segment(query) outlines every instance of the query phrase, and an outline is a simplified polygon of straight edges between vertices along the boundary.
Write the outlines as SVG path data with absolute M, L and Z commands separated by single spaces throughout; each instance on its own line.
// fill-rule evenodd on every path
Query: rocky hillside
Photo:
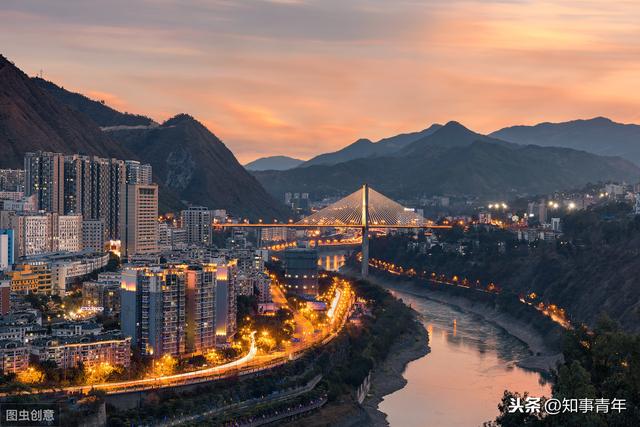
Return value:
M 240 212 L 248 217 L 269 219 L 286 217 L 287 212 L 284 206 L 280 206 L 238 162 L 231 151 L 212 133 L 198 121 L 186 114 L 180 114 L 153 128 L 113 130 L 108 133 L 139 158 L 152 164 L 155 179 L 162 184 L 170 195 L 182 203 L 197 202 L 213 207 L 225 207 L 232 212 Z
M 85 115 L 79 114 L 33 83 L 30 78 L 0 54 L 0 154 L 0 168 L 16 168 L 22 166 L 24 152 L 42 150 L 69 153 L 78 153 L 125 158 L 130 154 L 116 142 L 104 135 L 93 121 Z
M 0 55 L 0 154 L 0 167 L 18 168 L 22 166 L 24 152 L 42 150 L 66 153 L 77 153 L 124 159 L 134 159 L 150 163 L 153 167 L 154 179 L 160 186 L 161 211 L 176 210 L 191 204 L 205 205 L 212 208 L 225 209 L 235 215 L 256 218 L 289 217 L 286 208 L 268 195 L 258 182 L 242 167 L 224 144 L 204 126 L 188 115 L 179 115 L 160 125 L 143 116 L 121 113 L 99 102 L 40 79 L 31 79 L 5 58 Z
M 575 323 L 584 323 L 594 326 L 601 315 L 605 314 L 618 322 L 628 331 L 640 332 L 640 287 L 637 280 L 640 274 L 640 264 L 636 261 L 640 253 L 640 216 L 631 214 L 632 205 L 623 203 L 595 207 L 567 215 L 562 218 L 563 236 L 556 242 L 539 242 L 531 246 L 524 242 L 518 242 L 513 234 L 505 230 L 485 231 L 481 229 L 464 233 L 459 230 L 441 233 L 441 241 L 453 243 L 466 238 L 468 246 L 465 255 L 443 251 L 438 246 L 424 255 L 407 249 L 407 240 L 403 237 L 372 240 L 371 255 L 401 265 L 444 274 L 450 277 L 454 275 L 483 283 L 493 282 L 505 289 L 521 294 L 536 293 L 538 301 L 555 304 L 565 309 Z
M 78 112 L 80 112 L 89 117 L 101 127 L 122 126 L 148 126 L 156 124 L 151 118 L 139 115 L 120 112 L 110 107 L 103 101 L 95 101 L 81 94 L 72 92 L 51 82 L 35 76 L 32 80 L 36 85 L 53 96 L 59 101 Z

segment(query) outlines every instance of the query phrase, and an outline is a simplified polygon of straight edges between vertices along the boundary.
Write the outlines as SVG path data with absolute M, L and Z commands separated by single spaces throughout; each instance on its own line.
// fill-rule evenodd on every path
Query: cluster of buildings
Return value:
M 131 160 L 106 159 L 98 157 L 45 152 L 25 153 L 23 170 L 0 170 L 0 373 L 19 372 L 27 367 L 30 360 L 53 361 L 61 368 L 105 362 L 126 366 L 130 363 L 131 339 L 117 331 L 103 332 L 100 325 L 87 326 L 62 319 L 47 319 L 48 325 L 43 328 L 41 312 L 31 308 L 24 298 L 30 294 L 64 297 L 69 293 L 69 286 L 104 268 L 109 261 L 108 247 L 115 252 L 134 253 L 155 253 L 157 249 L 157 219 L 158 189 L 152 182 L 152 170 L 150 165 Z M 101 292 L 95 290 L 96 302 L 119 311 L 120 277 L 118 273 Z M 95 282 L 102 286 L 108 278 L 101 274 Z M 48 305 L 57 305 L 51 299 Z
M 295 213 L 306 213 L 310 211 L 311 205 L 309 197 L 309 193 L 298 193 L 286 192 L 284 196 L 284 201 L 285 205 L 292 209 Z
M 5 269 L 17 259 L 53 252 L 78 252 L 84 249 L 90 249 L 97 252 L 103 251 L 109 241 L 119 241 L 123 252 L 154 252 L 157 248 L 157 229 L 156 225 L 158 196 L 157 186 L 151 182 L 152 170 L 150 165 L 131 160 L 106 159 L 94 156 L 68 155 L 46 152 L 37 152 L 25 154 L 23 170 L 0 170 L 0 235 L 8 236 L 0 240 L 0 267 Z
M 200 354 L 216 347 L 229 345 L 236 332 L 236 290 L 233 280 L 237 267 L 236 261 L 227 263 L 174 264 L 126 268 L 122 273 L 121 308 L 120 317 L 122 332 L 126 335 L 132 337 L 132 343 L 140 349 L 143 354 L 157 356 L 168 355 Z
M 237 297 L 255 295 L 259 303 L 271 303 L 271 279 L 264 268 L 269 253 L 253 246 L 246 231 L 235 229 L 225 242 L 214 242 L 214 224 L 227 221 L 227 211 L 195 206 L 183 210 L 177 218 L 166 219 L 158 216 L 158 186 L 152 182 L 152 166 L 135 161 L 45 152 L 25 154 L 23 170 L 0 170 L 0 373 L 20 372 L 29 366 L 30 361 L 53 361 L 61 369 L 104 362 L 129 367 L 132 348 L 153 357 L 201 354 L 210 349 L 229 346 L 236 332 Z M 32 293 L 61 299 L 48 298 L 46 313 L 53 309 L 65 315 L 46 315 L 31 306 L 26 297 Z M 81 290 L 81 307 L 70 310 L 60 303 L 62 299 Z M 120 256 L 124 263 L 118 271 L 100 272 L 110 261 L 110 252 Z M 105 331 L 98 317 L 120 322 L 120 329 Z
M 91 366 L 102 363 L 129 367 L 131 357 L 131 339 L 122 335 L 119 331 L 103 331 L 102 326 L 92 322 L 65 322 L 43 327 L 42 312 L 29 308 L 11 312 L 0 317 L 0 374 L 18 373 L 27 369 L 31 361 L 48 362 L 55 362 L 57 366 L 64 369 L 76 367 L 80 364 Z

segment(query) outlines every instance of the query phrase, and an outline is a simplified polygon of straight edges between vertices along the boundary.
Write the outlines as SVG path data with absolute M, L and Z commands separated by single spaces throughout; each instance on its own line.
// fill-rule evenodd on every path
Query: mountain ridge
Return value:
M 59 152 L 66 152 L 122 158 L 130 154 L 118 144 L 105 136 L 90 118 L 77 113 L 66 105 L 59 102 L 53 96 L 32 83 L 29 77 L 5 57 L 0 54 L 0 147 L 3 154 L 0 158 L 0 167 L 16 168 L 22 167 L 24 152 L 41 150 Z
M 520 145 L 503 141 L 476 133 L 455 122 L 450 122 L 432 134 L 412 143 L 399 153 L 384 157 L 359 158 L 333 165 L 317 165 L 280 172 L 274 171 L 255 172 L 254 174 L 268 191 L 277 197 L 284 191 L 309 192 L 316 197 L 333 196 L 348 194 L 364 182 L 394 198 L 409 198 L 424 195 L 449 194 L 491 196 L 513 194 L 539 194 L 582 186 L 587 183 L 602 180 L 631 180 L 640 178 L 640 168 L 622 158 L 599 156 L 580 150 L 558 147 L 544 147 L 533 145 Z
M 519 125 L 507 127 L 494 131 L 489 135 L 511 142 L 521 144 L 533 144 L 543 146 L 554 146 L 579 149 L 600 155 L 620 156 L 640 165 L 640 125 L 619 123 L 603 116 L 599 116 L 591 119 L 580 119 L 563 122 L 545 122 L 534 125 Z
M 288 218 L 288 210 L 269 195 L 253 176 L 242 167 L 228 148 L 202 124 L 187 114 L 179 114 L 161 124 L 157 124 L 147 117 L 121 113 L 83 95 L 71 93 L 54 84 L 30 78 L 5 57 L 0 55 L 0 153 L 0 167 L 22 168 L 24 152 L 41 150 L 71 154 L 79 154 L 138 160 L 153 165 L 154 179 L 160 186 L 160 211 L 178 210 L 190 204 L 204 204 L 216 209 L 226 209 L 236 216 Z M 121 118 L 124 126 L 105 132 L 99 127 L 100 123 L 111 127 L 121 124 Z
M 427 128 L 417 132 L 406 133 L 384 138 L 376 142 L 363 138 L 357 140 L 351 144 L 339 150 L 332 152 L 318 155 L 298 166 L 299 167 L 307 167 L 317 165 L 333 165 L 343 162 L 360 158 L 372 157 L 390 155 L 404 148 L 408 145 L 437 131 L 443 125 L 433 124 Z
M 301 165 L 305 161 L 287 156 L 277 155 L 273 156 L 262 157 L 252 161 L 244 165 L 245 169 L 252 171 L 273 170 L 287 170 Z

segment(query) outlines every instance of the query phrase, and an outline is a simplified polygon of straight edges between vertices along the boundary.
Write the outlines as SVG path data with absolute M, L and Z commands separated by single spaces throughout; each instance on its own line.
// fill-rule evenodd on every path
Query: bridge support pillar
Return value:
M 365 279 L 368 275 L 369 265 L 369 232 L 368 227 L 362 227 L 362 253 L 361 272 L 361 276 Z
M 364 279 L 368 276 L 369 260 L 369 224 L 368 201 L 369 197 L 368 190 L 368 185 L 364 183 L 362 190 L 362 200 L 361 211 L 362 215 L 361 219 L 362 227 L 362 252 L 361 275 Z

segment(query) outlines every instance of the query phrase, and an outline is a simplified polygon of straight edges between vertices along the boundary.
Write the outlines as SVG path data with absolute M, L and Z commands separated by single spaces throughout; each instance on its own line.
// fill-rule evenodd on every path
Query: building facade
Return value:
M 64 213 L 64 157 L 61 153 L 41 152 L 27 152 L 24 158 L 25 182 L 25 195 L 29 196 L 35 193 L 37 202 L 38 209 L 49 212 Z
M 301 248 L 289 248 L 285 250 L 284 258 L 285 270 L 285 277 L 287 280 L 287 287 L 289 291 L 295 293 L 316 296 L 318 291 L 318 258 L 317 251 L 313 249 Z
M 126 368 L 130 366 L 131 352 L 131 339 L 118 333 L 111 332 L 95 335 L 86 335 L 63 337 L 46 337 L 35 339 L 31 344 L 31 353 L 40 361 L 54 361 L 59 368 L 66 369 L 76 367 L 81 363 L 85 366 L 92 366 L 102 363 L 108 363 L 112 365 L 122 366 Z
M 124 256 L 151 254 L 158 252 L 158 189 L 157 185 L 128 184 L 122 195 L 121 207 L 122 209 L 120 227 L 121 225 L 120 235 L 122 252 Z
M 0 271 L 6 270 L 12 266 L 15 262 L 15 254 L 14 231 L 11 229 L 0 229 Z
M 120 320 L 123 334 L 132 338 L 133 344 L 139 348 L 143 354 L 159 357 L 163 355 L 201 354 L 218 345 L 227 345 L 236 330 L 236 301 L 233 283 L 229 279 L 229 268 L 233 268 L 233 264 L 225 265 L 199 263 L 191 265 L 181 264 L 134 268 L 127 268 L 122 272 Z
M 29 362 L 29 352 L 26 346 L 22 342 L 15 340 L 0 340 L 0 370 L 3 374 L 18 373 L 27 369 Z
M 191 207 L 181 212 L 182 227 L 186 230 L 186 239 L 188 244 L 200 244 L 207 245 L 211 244 L 212 232 L 212 226 L 213 218 L 212 211 L 205 207 L 200 206 L 196 207 Z
M 82 223 L 82 245 L 83 249 L 89 249 L 95 251 L 103 251 L 105 248 L 105 229 L 103 220 L 98 219 L 96 220 L 84 220 Z

